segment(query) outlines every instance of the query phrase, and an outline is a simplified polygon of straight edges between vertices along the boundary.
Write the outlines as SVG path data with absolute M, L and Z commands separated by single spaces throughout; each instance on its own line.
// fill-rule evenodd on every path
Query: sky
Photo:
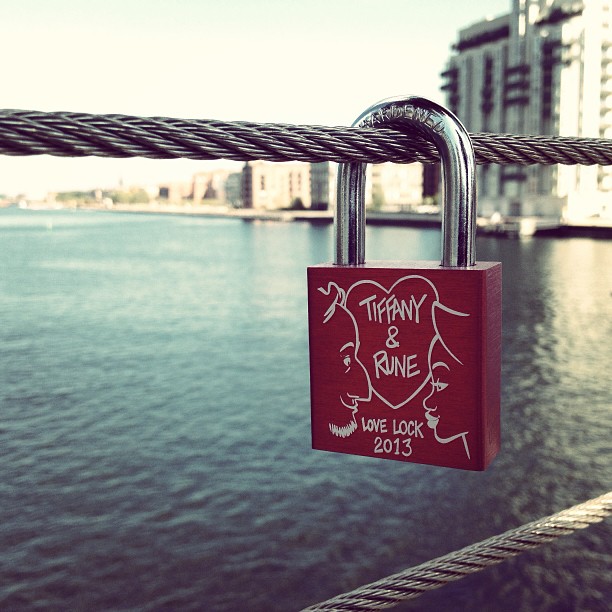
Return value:
M 399 95 L 420 95 L 444 103 L 440 77 L 460 29 L 486 18 L 510 12 L 511 0 L 425 0 L 100 0 L 0 0 L 0 108 L 155 116 L 335 126 L 350 125 L 361 112 L 378 100 Z M 194 172 L 215 167 L 242 167 L 238 162 L 214 161 L 77 158 L 43 156 L 0 157 L 0 194 L 41 198 L 48 191 L 116 188 L 119 184 L 151 186 L 171 180 L 188 180 Z

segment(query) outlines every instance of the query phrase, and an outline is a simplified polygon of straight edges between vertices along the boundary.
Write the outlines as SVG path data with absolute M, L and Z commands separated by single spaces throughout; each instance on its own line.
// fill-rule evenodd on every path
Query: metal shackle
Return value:
M 441 158 L 444 193 L 442 227 L 442 266 L 457 267 L 473 266 L 475 262 L 476 206 L 475 167 L 473 147 L 467 131 L 458 119 L 447 109 L 429 100 L 414 95 L 383 100 L 370 107 L 355 120 L 352 127 L 392 127 L 409 126 L 421 133 L 436 146 Z M 337 189 L 337 204 L 335 220 L 336 251 L 335 265 L 356 265 L 365 263 L 365 186 L 366 162 L 339 163 Z

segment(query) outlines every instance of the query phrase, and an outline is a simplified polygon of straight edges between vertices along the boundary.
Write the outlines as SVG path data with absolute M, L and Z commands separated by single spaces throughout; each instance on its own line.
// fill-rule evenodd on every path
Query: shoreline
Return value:
M 222 206 L 168 205 L 150 204 L 144 205 L 132 204 L 105 206 L 92 205 L 72 206 L 54 206 L 41 203 L 28 206 L 20 206 L 21 210 L 43 211 L 74 210 L 130 214 L 142 214 L 241 219 L 246 222 L 306 222 L 317 225 L 333 224 L 334 219 L 333 213 L 329 211 L 234 209 Z M 521 238 L 533 236 L 544 237 L 584 237 L 612 239 L 612 223 L 575 222 L 565 223 L 552 219 L 532 217 L 510 217 L 497 222 L 482 217 L 477 220 L 477 235 Z M 405 227 L 436 228 L 441 227 L 441 215 L 437 213 L 375 212 L 369 211 L 366 216 L 366 223 L 370 225 Z

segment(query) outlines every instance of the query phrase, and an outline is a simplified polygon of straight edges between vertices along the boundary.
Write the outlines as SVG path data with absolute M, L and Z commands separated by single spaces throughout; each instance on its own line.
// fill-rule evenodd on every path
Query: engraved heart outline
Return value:
M 348 305 L 349 296 L 355 288 L 366 284 L 377 287 L 388 295 L 391 295 L 395 288 L 404 281 L 417 280 L 425 281 L 431 288 L 435 297 L 431 307 L 431 314 L 434 333 L 429 345 L 428 352 L 428 363 L 431 363 L 431 354 L 436 343 L 439 342 L 452 358 L 456 360 L 459 364 L 463 365 L 461 361 L 449 348 L 444 341 L 438 329 L 436 318 L 436 308 L 453 315 L 464 317 L 470 316 L 469 313 L 463 313 L 450 308 L 440 302 L 439 293 L 434 283 L 424 276 L 416 274 L 412 274 L 397 279 L 388 289 L 379 282 L 369 279 L 363 279 L 352 284 L 346 291 L 342 300 L 345 310 L 350 313 L 355 322 L 355 318 Z M 391 408 L 396 410 L 404 406 L 420 393 L 432 377 L 431 366 L 429 372 L 417 389 L 412 392 L 407 398 L 399 403 L 395 404 L 389 401 L 377 391 L 370 377 L 368 377 L 370 386 L 370 392 Z

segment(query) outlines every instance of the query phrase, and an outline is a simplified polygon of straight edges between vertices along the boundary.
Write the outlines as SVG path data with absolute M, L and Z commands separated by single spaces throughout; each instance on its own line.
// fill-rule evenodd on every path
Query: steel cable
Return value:
M 406 600 L 415 598 L 427 591 L 441 587 L 445 584 L 499 563 L 506 559 L 603 520 L 612 513 L 612 491 L 601 496 L 544 518 L 532 522 L 409 569 L 307 608 L 308 612 L 330 611 L 341 612 L 361 612 L 386 609 Z
M 320 162 L 324 161 L 381 163 L 387 161 L 399 163 L 421 162 L 432 163 L 439 160 L 435 147 L 416 133 L 403 128 L 353 128 L 297 125 L 156 117 L 146 118 L 119 114 L 101 115 L 72 112 L 46 112 L 17 110 L 0 110 L 0 155 L 23 156 L 44 154 L 66 157 L 141 157 L 157 159 L 186 158 L 196 160 L 225 159 L 239 161 L 267 160 L 276 162 L 289 161 Z M 612 165 L 612 140 L 569 137 L 474 133 L 472 139 L 478 164 L 553 164 Z

